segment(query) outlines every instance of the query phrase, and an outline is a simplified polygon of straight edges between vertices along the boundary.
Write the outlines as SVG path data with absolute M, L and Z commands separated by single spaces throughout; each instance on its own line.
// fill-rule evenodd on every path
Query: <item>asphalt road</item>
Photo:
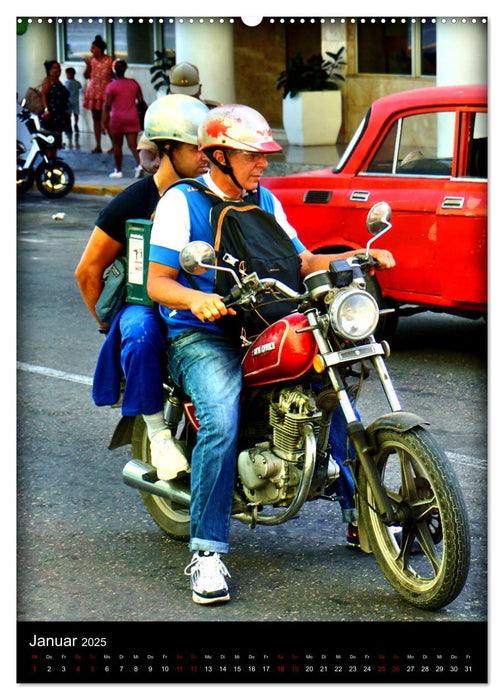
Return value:
M 338 504 L 308 503 L 295 520 L 277 527 L 251 529 L 233 520 L 231 532 L 231 551 L 226 560 L 231 573 L 232 602 L 220 607 L 194 605 L 190 600 L 189 580 L 182 572 L 191 557 L 185 544 L 169 540 L 148 517 L 138 493 L 122 483 L 121 470 L 130 455 L 126 447 L 110 453 L 106 446 L 120 413 L 115 409 L 94 407 L 90 394 L 90 380 L 102 339 L 80 296 L 72 274 L 91 231 L 95 217 L 107 198 L 72 194 L 54 203 L 31 191 L 19 200 L 17 225 L 18 417 L 18 621 L 72 621 L 481 621 L 486 619 L 487 553 L 486 513 L 487 462 L 486 323 L 429 314 L 401 320 L 388 365 L 404 407 L 429 419 L 433 433 L 454 463 L 469 510 L 472 533 L 471 569 L 465 589 L 449 607 L 435 613 L 418 610 L 404 602 L 387 584 L 372 556 L 348 550 Z M 364 416 L 380 410 L 371 379 L 360 408 Z M 58 211 L 66 215 L 61 221 L 52 218 Z

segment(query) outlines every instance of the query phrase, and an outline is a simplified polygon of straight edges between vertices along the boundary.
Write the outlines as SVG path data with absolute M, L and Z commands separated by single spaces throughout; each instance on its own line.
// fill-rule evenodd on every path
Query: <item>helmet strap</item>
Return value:
M 173 151 L 175 146 L 173 142 L 169 142 L 168 148 L 167 146 L 164 151 L 165 153 L 169 159 L 173 169 L 179 178 L 183 178 L 184 177 L 177 169 L 174 163 L 173 156 Z
M 217 149 L 207 151 L 206 154 L 209 159 L 225 174 L 230 176 L 234 184 L 242 191 L 244 190 L 243 186 L 238 182 L 228 158 L 227 149 L 225 148 L 215 148 Z M 219 150 L 223 153 L 225 164 L 220 163 L 214 156 L 214 150 Z

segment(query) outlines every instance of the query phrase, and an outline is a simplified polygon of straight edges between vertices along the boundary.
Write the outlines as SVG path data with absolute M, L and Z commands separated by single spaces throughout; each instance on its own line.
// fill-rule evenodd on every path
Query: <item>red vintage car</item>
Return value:
M 281 201 L 288 218 L 307 247 L 314 252 L 339 251 L 364 247 L 368 240 L 365 223 L 367 212 L 374 203 L 385 200 L 391 205 L 393 228 L 375 245 L 391 250 L 396 260 L 396 268 L 378 274 L 371 283 L 382 307 L 393 308 L 396 312 L 387 317 L 388 333 L 392 331 L 398 316 L 428 309 L 476 318 L 485 314 L 487 309 L 487 90 L 485 86 L 453 86 L 412 90 L 381 98 L 372 104 L 336 167 L 279 177 L 264 177 L 262 181 Z

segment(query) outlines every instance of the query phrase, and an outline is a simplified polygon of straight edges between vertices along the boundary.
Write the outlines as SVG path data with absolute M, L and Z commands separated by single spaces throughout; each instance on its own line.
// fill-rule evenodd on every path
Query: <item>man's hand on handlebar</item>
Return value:
M 232 315 L 236 315 L 236 311 L 233 308 L 227 309 L 220 296 L 216 294 L 209 294 L 201 292 L 197 294 L 190 308 L 191 312 L 202 322 L 210 322 L 215 321 L 228 314 Z

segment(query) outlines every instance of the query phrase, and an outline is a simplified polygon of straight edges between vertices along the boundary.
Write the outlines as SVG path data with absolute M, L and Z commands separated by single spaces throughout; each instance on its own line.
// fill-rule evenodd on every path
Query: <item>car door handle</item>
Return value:
M 458 196 L 445 196 L 441 206 L 445 209 L 462 209 L 464 202 L 464 197 Z
M 369 191 L 358 190 L 354 190 L 351 194 L 350 197 L 350 201 L 352 201 L 367 202 L 371 194 Z

